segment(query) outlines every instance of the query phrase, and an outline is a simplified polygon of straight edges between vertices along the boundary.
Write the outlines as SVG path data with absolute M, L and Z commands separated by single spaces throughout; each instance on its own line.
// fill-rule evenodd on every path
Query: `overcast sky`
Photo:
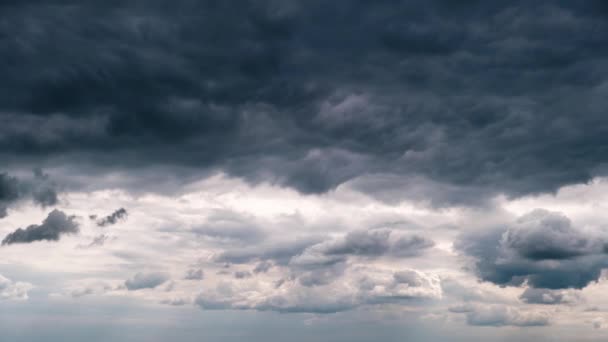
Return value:
M 604 1 L 463 1 L 179 0 L 81 1 L 0 1 L 0 340 L 23 342 L 357 341 L 514 341 L 605 341 L 608 331 L 608 4 Z

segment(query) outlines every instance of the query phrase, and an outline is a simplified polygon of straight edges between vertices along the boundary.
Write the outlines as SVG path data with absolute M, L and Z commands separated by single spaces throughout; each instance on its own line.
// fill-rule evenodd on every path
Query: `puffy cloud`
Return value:
M 542 210 L 535 210 L 521 217 L 514 222 L 503 227 L 465 235 L 456 243 L 456 247 L 475 260 L 475 270 L 482 279 L 501 285 L 520 285 L 526 283 L 535 288 L 559 289 L 566 288 L 582 288 L 590 283 L 599 279 L 602 269 L 608 265 L 608 257 L 605 250 L 606 236 L 598 231 L 588 231 L 575 227 L 563 214 Z
M 111 214 L 99 220 L 97 223 L 98 226 L 103 227 L 110 225 L 114 225 L 115 224 L 121 220 L 125 219 L 128 215 L 127 209 L 121 208 L 115 211 Z
M 24 300 L 28 299 L 28 291 L 34 287 L 30 284 L 25 282 L 15 282 L 1 275 L 0 276 L 0 300 Z
M 74 217 L 72 216 L 68 216 L 60 210 L 52 210 L 41 225 L 31 225 L 24 229 L 20 228 L 13 232 L 8 234 L 2 241 L 2 245 L 8 245 L 18 243 L 29 243 L 37 241 L 58 241 L 62 235 L 71 234 L 75 234 L 79 232 L 79 226 Z
M 149 272 L 151 273 L 138 272 L 131 278 L 125 281 L 125 285 L 128 290 L 131 291 L 143 289 L 149 289 L 154 288 L 164 283 L 170 279 L 169 275 L 167 273 L 159 272 Z

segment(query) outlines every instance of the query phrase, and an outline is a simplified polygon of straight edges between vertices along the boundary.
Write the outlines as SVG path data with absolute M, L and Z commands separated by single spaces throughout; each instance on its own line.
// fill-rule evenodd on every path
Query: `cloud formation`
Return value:
M 2 53 L 8 61 L 1 70 L 9 86 L 0 98 L 3 126 L 0 130 L 0 156 L 18 166 L 34 158 L 49 163 L 57 160 L 99 172 L 114 170 L 141 170 L 140 166 L 167 166 L 199 173 L 221 171 L 253 183 L 266 182 L 288 186 L 305 193 L 322 193 L 363 175 L 396 176 L 404 180 L 420 179 L 433 187 L 416 187 L 414 197 L 437 204 L 477 203 L 501 192 L 511 196 L 553 191 L 564 185 L 586 182 L 606 164 L 604 112 L 606 93 L 605 50 L 597 47 L 604 37 L 603 7 L 595 1 L 579 4 L 550 1 L 541 3 L 471 2 L 457 6 L 438 1 L 398 1 L 340 4 L 312 1 L 222 3 L 185 1 L 168 8 L 158 1 L 91 4 L 68 0 L 51 6 L 13 3 L 4 7 L 6 23 Z M 335 29 L 337 17 L 349 30 Z
M 209 289 L 200 293 L 194 302 L 204 310 L 243 310 L 274 311 L 286 313 L 306 313 L 327 314 L 350 310 L 363 306 L 370 306 L 390 303 L 394 304 L 413 305 L 420 301 L 441 299 L 442 292 L 439 278 L 435 275 L 408 269 L 396 271 L 362 267 L 364 268 L 351 268 L 345 271 L 344 276 L 335 282 L 319 284 L 319 286 L 307 286 L 293 279 L 284 281 L 278 288 L 272 287 L 258 287 L 245 289 L 231 282 L 220 282 L 215 289 Z
M 63 235 L 70 234 L 77 234 L 79 231 L 79 225 L 75 220 L 75 216 L 68 216 L 63 212 L 56 209 L 49 213 L 46 219 L 39 225 L 31 225 L 24 229 L 20 228 L 9 234 L 2 240 L 2 245 L 9 245 L 14 244 L 29 243 L 37 241 L 58 241 Z
M 607 236 L 600 231 L 587 231 L 572 225 L 571 221 L 561 213 L 538 209 L 522 216 L 504 227 L 474 233 L 463 236 L 455 246 L 475 260 L 475 270 L 481 279 L 500 285 L 509 285 L 518 286 L 526 283 L 535 288 L 559 289 L 568 288 L 582 288 L 599 279 L 603 268 L 608 267 L 608 257 L 605 250 Z

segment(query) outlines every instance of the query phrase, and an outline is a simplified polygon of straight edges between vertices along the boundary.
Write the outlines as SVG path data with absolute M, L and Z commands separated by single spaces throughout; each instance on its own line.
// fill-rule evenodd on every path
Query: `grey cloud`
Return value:
M 514 222 L 501 227 L 465 235 L 456 243 L 456 247 L 475 260 L 475 270 L 481 279 L 501 285 L 521 285 L 527 282 L 531 287 L 552 289 L 573 288 L 582 288 L 590 283 L 599 279 L 602 269 L 608 266 L 608 257 L 605 253 L 606 236 L 599 232 L 583 230 L 572 225 L 569 219 L 559 213 L 542 210 L 536 210 L 521 217 Z
M 151 273 L 138 272 L 131 278 L 125 281 L 125 286 L 129 291 L 133 291 L 143 289 L 149 289 L 154 288 L 166 282 L 170 279 L 168 273 L 158 272 L 149 272 Z
M 55 184 L 50 181 L 48 176 L 39 169 L 35 169 L 33 173 L 33 177 L 28 179 L 22 179 L 8 175 L 7 173 L 0 173 L 0 218 L 7 216 L 7 208 L 22 200 L 30 199 L 36 204 L 42 207 L 52 206 L 58 204 L 58 196 Z
M 231 2 L 185 1 L 167 8 L 161 1 L 142 1 L 92 3 L 67 0 L 52 5 L 15 3 L 2 7 L 2 53 L 6 60 L 1 70 L 6 86 L 0 98 L 0 158 L 15 167 L 29 167 L 33 161 L 70 167 L 75 172 L 129 170 L 136 180 L 141 170 L 159 166 L 187 169 L 196 176 L 222 171 L 253 183 L 266 182 L 292 187 L 304 193 L 322 193 L 364 175 L 384 175 L 405 179 L 408 185 L 422 179 L 426 185 L 389 193 L 388 198 L 412 198 L 436 205 L 478 204 L 499 193 L 512 196 L 554 191 L 564 185 L 584 182 L 602 171 L 606 158 L 606 62 L 604 9 L 594 1 L 582 4 L 559 1 L 533 2 L 492 2 L 470 1 L 456 5 L 443 1 L 381 1 L 341 4 L 315 0 L 284 3 L 260 1 Z M 375 192 L 375 186 L 359 189 Z M 53 197 L 41 195 L 43 202 Z
M 40 225 L 31 225 L 24 229 L 20 228 L 13 232 L 8 234 L 2 241 L 2 245 L 8 245 L 18 243 L 29 243 L 37 241 L 58 241 L 62 235 L 71 234 L 75 234 L 79 232 L 79 225 L 75 220 L 74 216 L 68 216 L 60 210 L 53 210 Z
M 127 209 L 121 208 L 115 211 L 111 214 L 97 221 L 97 225 L 101 227 L 103 227 L 115 224 L 121 220 L 125 219 L 128 215 Z

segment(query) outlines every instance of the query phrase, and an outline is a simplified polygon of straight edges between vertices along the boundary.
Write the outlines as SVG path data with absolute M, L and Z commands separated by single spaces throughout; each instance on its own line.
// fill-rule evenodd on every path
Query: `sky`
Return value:
M 254 0 L 98 1 L 0 1 L 0 339 L 13 342 L 318 341 L 457 341 L 605 341 L 608 334 L 608 39 L 608 6 L 605 1 L 540 1 Z

